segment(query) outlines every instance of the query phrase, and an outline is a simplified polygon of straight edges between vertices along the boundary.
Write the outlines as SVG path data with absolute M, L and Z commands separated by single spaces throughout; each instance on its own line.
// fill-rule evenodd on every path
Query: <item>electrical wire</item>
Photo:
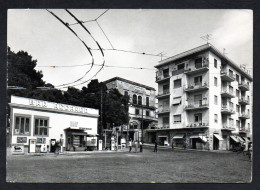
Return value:
M 92 58 L 92 63 L 90 69 L 88 71 L 87 70 L 83 76 L 72 82 L 59 85 L 55 86 L 58 87 L 72 84 L 79 81 L 87 75 L 90 71 L 94 65 L 94 58 L 92 53 L 90 49 L 81 38 L 77 35 L 75 31 L 69 27 L 67 23 L 66 23 L 56 15 L 52 12 L 46 9 L 49 13 L 50 13 L 64 25 L 80 40 L 87 49 Z
M 96 21 L 96 22 L 99 27 L 106 38 L 110 44 L 113 49 L 115 49 L 111 42 L 107 36 L 102 28 L 99 24 L 97 20 Z

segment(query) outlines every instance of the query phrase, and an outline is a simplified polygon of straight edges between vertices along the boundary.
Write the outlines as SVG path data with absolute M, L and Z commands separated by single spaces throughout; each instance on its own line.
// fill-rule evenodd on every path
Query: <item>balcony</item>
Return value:
M 242 105 L 249 105 L 249 100 L 247 98 L 243 97 L 238 100 L 238 102 Z
M 243 112 L 239 114 L 239 118 L 242 119 L 249 119 L 250 117 L 248 113 L 243 113 Z
M 159 83 L 166 81 L 168 81 L 170 79 L 170 75 L 168 74 L 165 74 L 161 75 L 157 75 L 156 78 L 156 82 Z
M 170 96 L 170 92 L 168 88 L 167 90 L 163 90 L 163 91 L 158 93 L 157 97 L 158 99 L 161 98 L 169 97 Z
M 184 89 L 185 92 L 196 92 L 206 90 L 208 89 L 208 83 L 206 82 L 203 83 L 193 84 L 186 85 Z
M 221 130 L 232 131 L 236 130 L 234 129 L 236 128 L 232 125 L 226 124 L 222 124 L 222 126 Z
M 158 126 L 157 130 L 158 129 L 169 129 L 170 128 L 169 124 L 162 124 L 162 126 Z
M 231 82 L 235 81 L 235 77 L 234 74 L 226 71 L 224 71 L 222 69 L 221 74 L 221 78 L 223 81 L 227 81 Z
M 241 84 L 240 82 L 238 86 L 241 91 L 248 91 L 249 89 L 249 85 L 247 83 L 243 82 L 241 82 Z
M 209 70 L 209 64 L 207 63 L 203 63 L 203 64 L 195 66 L 195 68 L 188 68 L 184 70 L 184 73 L 188 75 L 191 75 L 207 71 Z
M 170 112 L 170 110 L 169 106 L 167 107 L 159 107 L 158 110 L 158 115 L 161 114 L 166 114 Z
M 222 88 L 221 92 L 221 96 L 223 97 L 230 98 L 234 98 L 235 96 L 233 92 L 234 91 L 228 88 Z
M 172 71 L 172 76 L 178 75 L 184 73 L 184 69 L 182 69 L 178 70 Z
M 198 110 L 208 109 L 209 107 L 208 102 L 205 102 L 201 100 L 202 101 L 196 102 L 189 102 L 187 106 L 186 104 L 184 109 L 187 111 L 191 111 Z
M 248 133 L 250 131 L 247 129 L 242 127 L 242 128 L 239 129 L 239 133 Z
M 234 114 L 235 112 L 232 107 L 228 107 L 227 105 L 222 105 L 221 109 L 221 113 L 224 114 Z
M 209 126 L 209 122 L 207 121 L 201 121 L 199 122 L 191 122 L 185 126 L 187 127 L 185 128 L 208 128 Z

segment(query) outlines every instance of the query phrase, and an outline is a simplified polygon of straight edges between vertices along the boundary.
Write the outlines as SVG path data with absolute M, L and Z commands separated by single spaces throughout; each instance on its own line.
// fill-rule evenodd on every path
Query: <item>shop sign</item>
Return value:
M 11 148 L 12 154 L 24 154 L 24 144 L 12 144 L 12 150 Z
M 27 143 L 27 137 L 17 137 L 17 143 Z
M 87 146 L 97 146 L 97 138 L 95 137 L 87 137 Z
M 84 130 L 92 130 L 92 128 L 87 128 L 79 127 L 79 129 Z
M 46 138 L 37 138 L 36 143 L 39 144 L 46 144 Z

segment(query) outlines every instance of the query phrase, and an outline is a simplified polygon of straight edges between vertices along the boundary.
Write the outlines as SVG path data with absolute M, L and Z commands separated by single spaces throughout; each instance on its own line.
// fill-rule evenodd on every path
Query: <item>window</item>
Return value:
M 30 135 L 30 117 L 28 116 L 15 116 L 15 121 L 14 134 L 19 135 Z
M 195 59 L 195 68 L 197 69 L 202 68 L 202 58 L 199 58 Z
M 247 97 L 248 103 L 250 100 L 250 99 L 248 95 Z
M 138 105 L 142 105 L 142 96 L 138 96 Z
M 163 124 L 164 126 L 169 125 L 169 117 L 163 117 Z
M 169 84 L 165 84 L 167 85 L 163 85 L 163 94 L 168 94 L 169 92 Z
M 240 126 L 240 121 L 238 120 L 236 120 L 236 126 L 239 130 Z
M 215 105 L 218 105 L 218 98 L 215 94 L 214 96 L 214 101 Z
M 181 123 L 181 115 L 174 115 L 174 123 Z
M 146 97 L 146 106 L 149 106 L 149 97 Z
M 230 84 L 229 87 L 229 93 L 233 94 L 233 88 Z
M 179 70 L 184 69 L 184 65 L 185 67 L 184 63 L 177 65 L 177 69 Z
M 174 80 L 174 88 L 178 88 L 181 87 L 182 83 L 181 85 L 181 79 L 176 79 L 178 80 Z
M 195 85 L 201 85 L 202 83 L 202 76 L 196 76 L 198 77 L 194 77 L 194 81 Z
M 214 59 L 214 67 L 217 68 L 217 61 L 218 60 Z
M 146 110 L 146 116 L 150 116 L 150 111 Z
M 198 114 L 194 114 L 194 122 L 202 123 L 202 113 L 196 113 Z
M 234 119 L 230 118 L 229 119 L 229 126 L 234 127 Z
M 229 69 L 229 76 L 233 77 L 233 71 Z
M 218 86 L 217 82 L 217 78 L 215 76 L 214 78 L 214 86 Z
M 236 112 L 240 113 L 239 112 L 239 105 L 236 105 Z
M 140 114 L 140 110 L 139 109 L 135 109 L 135 114 L 138 115 Z
M 199 95 L 194 95 L 194 104 L 197 104 L 201 105 L 202 103 L 202 95 L 201 94 Z
M 164 69 L 163 71 L 163 75 L 165 78 L 169 76 L 169 69 Z
M 240 98 L 239 97 L 239 91 L 240 90 L 236 89 L 236 97 Z
M 137 104 L 137 95 L 134 94 L 133 97 L 133 104 Z
M 240 75 L 236 74 L 236 80 L 239 84 L 239 76 Z
M 35 120 L 34 131 L 34 135 L 44 136 L 48 136 L 48 119 L 40 118 L 36 118 Z
M 218 123 L 218 114 L 214 114 L 214 122 L 217 123 Z
M 127 96 L 128 94 L 128 92 L 126 91 L 124 91 L 124 95 Z

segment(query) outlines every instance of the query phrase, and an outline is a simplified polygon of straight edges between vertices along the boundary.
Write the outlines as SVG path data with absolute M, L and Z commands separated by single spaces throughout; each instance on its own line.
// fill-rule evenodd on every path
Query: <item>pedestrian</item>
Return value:
M 139 144 L 140 148 L 140 152 L 144 151 L 143 150 L 143 146 L 141 140 Z
M 157 141 L 155 141 L 154 152 L 157 152 Z
M 137 153 L 138 146 L 138 142 L 136 140 L 135 142 L 135 153 Z
M 132 139 L 130 137 L 129 144 L 129 152 L 131 152 L 132 148 Z
M 174 150 L 174 142 L 172 140 L 172 150 Z

